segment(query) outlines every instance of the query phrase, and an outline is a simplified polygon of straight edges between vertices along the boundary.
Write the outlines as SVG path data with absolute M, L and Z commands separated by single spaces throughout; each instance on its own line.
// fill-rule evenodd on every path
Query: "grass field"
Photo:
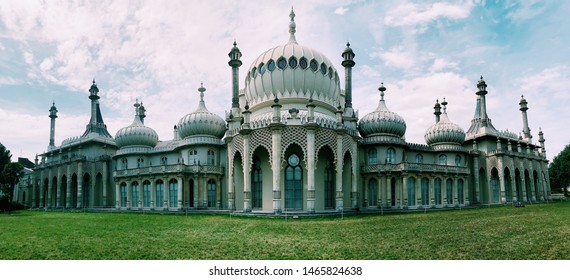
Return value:
M 407 259 L 570 259 L 570 201 L 549 204 L 529 205 L 523 209 L 506 206 L 486 208 L 383 215 L 363 215 L 343 217 L 291 219 L 239 217 L 224 215 L 173 215 L 126 213 L 99 213 L 20 211 L 12 215 L 0 214 L 0 259 L 215 259 Z

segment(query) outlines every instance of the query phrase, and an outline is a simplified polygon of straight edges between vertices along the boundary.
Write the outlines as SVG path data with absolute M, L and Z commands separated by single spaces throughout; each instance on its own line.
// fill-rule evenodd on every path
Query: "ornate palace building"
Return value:
M 543 201 L 550 196 L 549 180 L 543 133 L 539 132 L 538 144 L 533 141 L 527 119 L 527 102 L 523 97 L 520 101 L 523 129 L 521 135 L 495 129 L 486 111 L 487 86 L 482 77 L 478 82 L 475 97 L 475 114 L 467 131 L 453 122 L 446 112 L 448 101 L 436 102 L 434 108 L 434 124 L 425 131 L 425 145 L 405 142 L 406 123 L 403 117 L 388 109 L 389 92 L 382 84 L 377 108 L 360 118 L 352 103 L 352 70 L 355 55 L 348 43 L 342 54 L 344 71 L 344 90 L 340 86 L 340 75 L 327 57 L 318 51 L 299 44 L 296 39 L 295 14 L 291 10 L 288 41 L 261 54 L 252 63 L 247 72 L 244 87 L 240 90 L 239 73 L 241 53 L 235 42 L 229 53 L 232 76 L 232 103 L 224 118 L 208 111 L 205 100 L 206 89 L 202 86 L 198 89 L 200 100 L 195 111 L 184 116 L 174 126 L 173 139 L 161 141 L 153 129 L 145 125 L 145 109 L 142 103 L 135 102 L 133 122 L 116 133 L 114 137 L 108 132 L 100 110 L 99 90 L 94 80 L 89 92 L 91 103 L 91 118 L 82 136 L 63 141 L 58 147 L 54 141 L 57 112 L 55 105 L 50 108 L 51 129 L 48 151 L 36 158 L 32 184 L 24 190 L 25 203 L 28 207 L 53 209 L 106 208 L 128 211 L 156 210 L 162 211 L 229 210 L 229 211 L 279 214 L 285 211 L 304 213 L 442 208 Z

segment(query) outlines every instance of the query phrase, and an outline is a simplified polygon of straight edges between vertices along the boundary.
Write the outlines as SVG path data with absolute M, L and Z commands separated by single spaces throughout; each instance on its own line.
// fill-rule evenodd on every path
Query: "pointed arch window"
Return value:
M 442 203 L 441 189 L 442 185 L 442 181 L 440 178 L 436 178 L 434 181 L 434 188 L 435 204 L 437 205 L 441 205 Z
M 125 182 L 121 183 L 120 188 L 121 200 L 121 204 L 120 202 L 121 207 L 127 207 L 127 186 Z
M 168 157 L 162 157 L 161 160 L 161 164 L 163 165 L 167 165 L 167 161 L 168 163 L 167 158 Z
M 387 152 L 386 163 L 393 164 L 395 163 L 395 149 L 393 148 L 388 148 Z
M 188 164 L 190 165 L 194 165 L 200 163 L 198 161 L 197 151 L 195 150 L 190 150 L 189 153 L 189 160 Z
M 419 154 L 416 154 L 415 161 L 417 163 L 423 163 L 423 155 Z
M 169 182 L 169 207 L 173 208 L 176 207 L 177 207 L 178 197 L 178 183 L 176 179 L 171 179 Z
M 262 207 L 262 176 L 263 176 L 261 167 L 261 163 L 259 159 L 256 157 L 253 161 L 253 165 L 252 174 L 251 179 L 252 177 L 252 208 L 257 209 L 263 208 Z
M 429 205 L 429 180 L 426 178 L 422 178 L 421 181 L 421 199 L 422 205 L 426 206 Z
M 303 180 L 303 171 L 300 165 L 300 158 L 295 154 L 291 154 L 288 158 L 288 165 L 285 169 L 285 208 L 287 209 L 298 210 L 302 209 L 302 202 Z
M 453 184 L 452 178 L 451 180 L 450 178 L 446 180 L 446 201 L 448 205 L 453 204 Z
M 462 159 L 460 155 L 456 155 L 455 160 L 455 164 L 456 166 L 460 166 L 462 165 L 461 162 L 462 164 Z
M 156 183 L 156 198 L 155 207 L 164 207 L 164 183 L 162 180 L 158 180 Z
M 372 148 L 368 150 L 368 164 L 371 165 L 377 164 L 377 150 L 374 148 Z
M 210 179 L 207 184 L 207 189 L 208 203 L 208 207 L 216 207 L 216 197 L 217 193 L 216 186 L 216 182 L 212 179 Z
M 122 159 L 121 161 L 123 168 L 124 169 L 126 169 L 124 170 L 128 169 L 128 161 L 125 157 L 125 159 Z
M 138 158 L 137 161 L 137 168 L 145 167 L 144 166 L 144 159 L 142 158 Z
M 416 181 L 414 177 L 410 177 L 408 180 L 408 184 L 407 188 L 408 194 L 408 206 L 415 206 L 416 204 Z
M 151 193 L 150 181 L 144 181 L 143 184 L 143 207 L 150 207 Z
M 325 175 L 324 179 L 325 187 L 325 207 L 326 209 L 330 209 L 335 207 L 335 196 L 334 175 L 334 166 L 332 160 L 328 159 L 327 164 L 325 168 Z
M 131 207 L 134 208 L 138 208 L 139 195 L 138 186 L 139 188 L 139 183 L 137 182 L 133 182 L 131 188 Z
M 447 165 L 447 156 L 445 154 L 441 154 L 440 156 L 439 154 L 439 164 L 442 165 Z
M 459 204 L 464 204 L 464 181 L 461 179 L 459 179 L 457 183 L 457 187 L 458 201 Z
M 212 150 L 208 150 L 207 157 L 207 164 L 211 166 L 215 165 L 215 152 Z

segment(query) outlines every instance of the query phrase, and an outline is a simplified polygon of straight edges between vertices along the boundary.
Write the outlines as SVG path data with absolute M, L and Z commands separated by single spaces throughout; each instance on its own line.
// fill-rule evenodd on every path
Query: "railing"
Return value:
M 370 165 L 362 166 L 361 171 L 364 173 L 391 172 L 406 172 L 408 171 L 421 172 L 452 173 L 465 174 L 469 174 L 469 168 L 465 166 L 438 165 L 436 164 L 413 163 L 401 163 L 397 164 L 384 164 Z
M 131 169 L 123 170 L 118 170 L 114 171 L 114 177 L 123 177 L 145 175 L 159 174 L 170 173 L 176 173 L 209 174 L 213 174 L 224 175 L 224 167 L 218 166 L 191 165 L 178 164 L 172 165 L 155 166 L 147 167 L 143 167 Z

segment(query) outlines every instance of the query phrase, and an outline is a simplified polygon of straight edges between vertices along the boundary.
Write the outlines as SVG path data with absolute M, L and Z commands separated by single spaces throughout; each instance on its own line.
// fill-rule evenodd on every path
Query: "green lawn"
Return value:
M 528 206 L 524 208 L 505 206 L 476 209 L 382 215 L 364 215 L 344 217 L 291 219 L 238 217 L 225 215 L 173 215 L 126 213 L 99 213 L 20 211 L 12 215 L 0 214 L 0 259 L 278 259 L 570 259 L 570 201 Z

